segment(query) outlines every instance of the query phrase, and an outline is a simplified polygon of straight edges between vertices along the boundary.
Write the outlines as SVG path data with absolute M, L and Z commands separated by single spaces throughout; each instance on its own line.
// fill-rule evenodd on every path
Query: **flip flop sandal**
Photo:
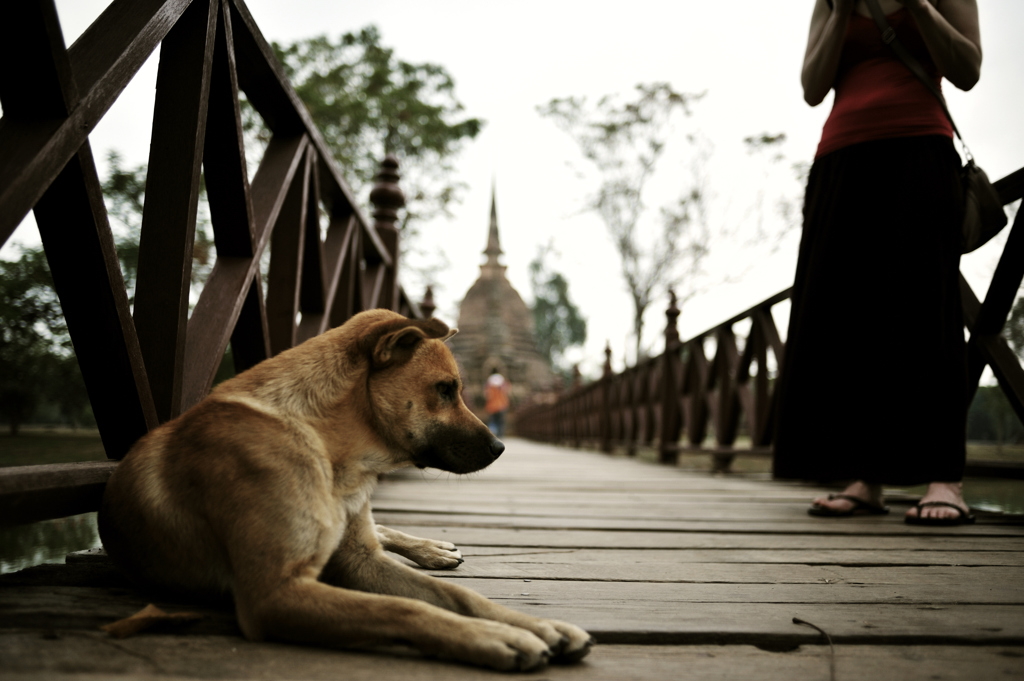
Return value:
M 828 499 L 833 500 L 837 499 L 849 501 L 854 505 L 848 510 L 836 510 L 828 507 L 813 504 L 807 511 L 809 515 L 820 517 L 848 517 L 864 515 L 883 515 L 889 513 L 889 508 L 884 506 L 876 505 L 854 496 L 840 493 L 841 494 L 830 494 Z
M 939 526 L 953 526 L 965 524 L 973 524 L 976 519 L 969 511 L 953 503 L 942 501 L 931 501 L 927 502 L 920 502 L 915 507 L 918 512 L 918 516 L 904 516 L 905 523 L 916 525 Z M 921 510 L 929 507 L 946 507 L 956 509 L 959 515 L 952 518 L 943 518 L 921 517 Z

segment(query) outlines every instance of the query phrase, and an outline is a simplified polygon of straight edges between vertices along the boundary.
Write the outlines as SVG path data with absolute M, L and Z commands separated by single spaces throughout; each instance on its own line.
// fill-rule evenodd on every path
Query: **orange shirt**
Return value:
M 487 413 L 492 414 L 507 410 L 509 406 L 509 400 L 508 393 L 509 389 L 508 382 L 499 376 L 495 379 L 495 375 L 491 376 L 486 385 L 485 392 L 486 402 L 485 409 Z

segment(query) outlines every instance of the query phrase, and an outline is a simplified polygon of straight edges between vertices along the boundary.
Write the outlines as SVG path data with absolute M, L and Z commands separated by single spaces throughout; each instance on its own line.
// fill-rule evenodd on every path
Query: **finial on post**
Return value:
M 375 226 L 379 229 L 383 226 L 395 227 L 398 215 L 398 210 L 405 206 L 406 202 L 404 194 L 398 183 L 400 179 L 398 158 L 389 153 L 382 161 L 370 194 L 370 200 L 374 207 L 372 214 L 375 220 Z
M 669 289 L 670 303 L 666 313 L 667 322 L 665 331 L 666 349 L 678 347 L 680 340 L 677 323 L 680 311 L 677 305 L 677 298 L 674 290 Z
M 436 307 L 433 296 L 432 286 L 428 285 L 421 303 L 420 304 L 420 310 L 424 318 L 428 319 L 432 318 Z

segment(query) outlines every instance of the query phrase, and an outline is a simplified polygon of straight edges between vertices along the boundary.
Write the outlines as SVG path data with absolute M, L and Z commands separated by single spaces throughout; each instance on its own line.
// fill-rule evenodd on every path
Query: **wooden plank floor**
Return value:
M 406 532 L 456 542 L 467 561 L 455 571 L 432 571 L 524 612 L 571 621 L 591 631 L 600 643 L 581 666 L 548 668 L 526 679 L 829 679 L 830 652 L 821 633 L 792 621 L 794 617 L 814 623 L 833 638 L 837 679 L 1024 679 L 1024 528 L 987 515 L 974 526 L 937 529 L 904 525 L 898 504 L 890 516 L 835 520 L 810 518 L 805 511 L 814 488 L 741 477 L 718 477 L 597 454 L 510 440 L 507 453 L 488 470 L 463 478 L 433 471 L 408 471 L 384 480 L 374 498 L 377 521 Z M 498 676 L 486 671 L 416 657 L 405 652 L 351 653 L 241 640 L 229 611 L 205 607 L 206 620 L 179 634 L 151 634 L 114 642 L 96 627 L 140 609 L 148 598 L 124 585 L 103 558 L 82 557 L 67 566 L 48 566 L 0 578 L 0 665 L 4 678 L 216 678 L 474 679 Z M 168 609 L 197 609 L 192 604 L 168 603 Z

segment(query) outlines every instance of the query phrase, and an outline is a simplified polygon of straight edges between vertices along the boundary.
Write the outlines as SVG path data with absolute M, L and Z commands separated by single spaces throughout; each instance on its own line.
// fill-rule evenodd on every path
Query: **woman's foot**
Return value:
M 857 504 L 853 501 L 841 497 L 847 496 L 856 498 L 872 507 L 879 508 L 883 507 L 882 484 L 869 484 L 862 481 L 856 481 L 848 486 L 841 494 L 817 498 L 812 503 L 812 508 L 827 509 L 835 514 L 840 515 L 851 513 Z
M 965 516 L 969 514 L 969 509 L 962 496 L 962 482 L 946 483 L 935 482 L 929 484 L 928 488 L 920 503 L 925 505 L 929 502 L 945 502 L 954 505 L 963 510 Z M 956 508 L 952 508 L 948 506 L 934 505 L 921 508 L 917 506 L 911 508 L 906 514 L 906 518 L 918 518 L 942 521 L 954 521 L 961 517 Z

